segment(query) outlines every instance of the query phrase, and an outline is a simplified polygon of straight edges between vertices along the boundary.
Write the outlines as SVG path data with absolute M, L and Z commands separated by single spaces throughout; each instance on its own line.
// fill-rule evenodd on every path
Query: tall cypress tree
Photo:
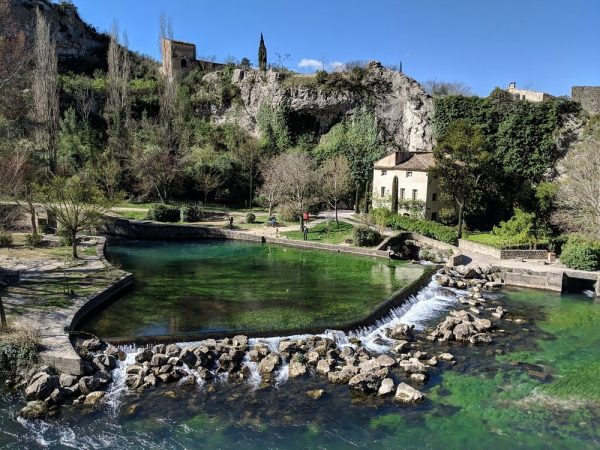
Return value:
M 259 69 L 263 71 L 267 70 L 267 50 L 264 41 L 262 33 L 261 34 L 258 55 Z
M 391 203 L 391 209 L 394 214 L 397 214 L 399 205 L 398 200 L 398 177 L 394 176 L 393 180 L 391 196 L 392 196 Z

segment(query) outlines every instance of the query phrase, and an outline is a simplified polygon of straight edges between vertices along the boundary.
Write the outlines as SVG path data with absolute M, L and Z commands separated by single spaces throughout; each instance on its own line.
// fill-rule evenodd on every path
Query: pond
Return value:
M 106 256 L 115 265 L 134 274 L 134 289 L 91 316 L 80 328 L 104 338 L 121 337 L 176 335 L 228 332 L 255 332 L 332 327 L 364 318 L 392 294 L 416 279 L 423 273 L 423 267 L 405 262 L 365 256 L 237 241 L 208 241 L 187 242 L 117 241 L 109 243 Z
M 418 406 L 399 406 L 390 401 L 353 393 L 345 386 L 331 385 L 317 377 L 281 381 L 275 386 L 260 390 L 246 382 L 218 382 L 208 386 L 177 387 L 169 385 L 139 394 L 126 393 L 117 385 L 109 395 L 109 402 L 92 412 L 81 407 L 65 408 L 57 420 L 25 422 L 11 419 L 22 403 L 15 396 L 0 392 L 0 448 L 129 448 L 186 449 L 205 448 L 255 449 L 269 448 L 294 449 L 318 448 L 447 449 L 481 448 L 494 449 L 543 449 L 547 448 L 594 449 L 600 445 L 600 303 L 581 295 L 560 296 L 552 293 L 521 289 L 507 289 L 496 295 L 511 314 L 526 319 L 524 326 L 506 322 L 507 337 L 495 340 L 491 346 L 471 347 L 452 345 L 449 350 L 456 356 L 457 364 L 452 368 L 435 373 L 422 390 L 428 399 Z M 430 285 L 405 308 L 397 312 L 395 319 L 419 324 L 434 323 L 458 305 L 455 295 Z M 317 402 L 308 398 L 305 390 L 324 388 L 328 394 Z M 546 376 L 539 376 L 540 366 Z

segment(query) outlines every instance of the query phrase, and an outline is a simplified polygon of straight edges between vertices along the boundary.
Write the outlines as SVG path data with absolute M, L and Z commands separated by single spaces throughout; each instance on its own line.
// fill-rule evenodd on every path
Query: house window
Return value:
M 412 200 L 417 200 L 417 195 L 418 191 L 417 189 L 413 189 L 412 192 Z
M 437 201 L 437 193 L 432 193 L 432 201 Z
M 412 177 L 413 174 L 412 171 L 408 171 L 407 173 L 406 171 L 406 177 L 409 178 L 407 177 Z
M 381 170 L 381 175 L 384 176 L 388 173 L 387 172 L 386 170 Z
M 384 197 L 385 195 L 385 186 L 382 186 L 381 189 L 381 196 Z
M 405 199 L 405 188 L 401 188 L 400 191 L 400 199 L 403 200 Z

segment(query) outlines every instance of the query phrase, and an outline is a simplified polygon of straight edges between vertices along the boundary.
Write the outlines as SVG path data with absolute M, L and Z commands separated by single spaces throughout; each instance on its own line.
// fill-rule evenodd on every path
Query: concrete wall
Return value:
M 520 89 L 515 88 L 517 87 L 509 87 L 506 91 L 510 94 L 516 99 L 521 100 L 525 100 L 535 102 L 542 102 L 550 99 L 553 97 L 550 95 L 542 92 Z
M 459 249 L 466 251 L 470 251 L 495 258 L 496 259 L 540 259 L 545 260 L 549 251 L 545 250 L 513 249 L 502 250 L 486 245 L 469 241 L 460 238 L 459 243 Z
M 600 86 L 573 86 L 571 95 L 572 99 L 580 103 L 583 109 L 587 112 L 591 114 L 600 114 Z

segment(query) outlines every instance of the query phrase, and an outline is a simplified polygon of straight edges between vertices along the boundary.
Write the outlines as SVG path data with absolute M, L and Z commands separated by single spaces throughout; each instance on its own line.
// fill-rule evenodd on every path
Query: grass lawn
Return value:
M 122 217 L 126 219 L 139 220 L 143 220 L 147 219 L 148 211 L 146 210 L 139 210 L 135 211 L 131 210 L 132 211 L 116 211 L 116 214 L 118 214 Z
M 309 227 L 308 240 L 318 242 L 336 244 L 342 243 L 348 239 L 352 239 L 354 225 L 341 221 L 337 224 L 332 220 L 319 223 L 312 227 Z M 281 233 L 284 236 L 296 240 L 303 240 L 303 234 L 300 230 Z

